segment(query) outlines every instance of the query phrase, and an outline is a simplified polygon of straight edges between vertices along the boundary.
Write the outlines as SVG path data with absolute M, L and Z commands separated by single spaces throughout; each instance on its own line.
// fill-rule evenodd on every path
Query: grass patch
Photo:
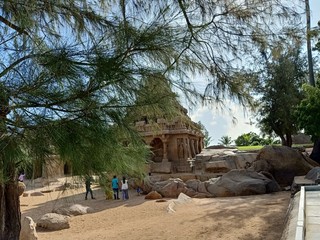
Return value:
M 259 150 L 265 146 L 259 145 L 256 146 L 237 146 L 237 149 L 241 151 L 255 151 Z
M 313 148 L 313 144 L 312 143 L 310 144 L 293 144 L 292 147 L 300 147 L 309 148 Z
M 259 150 L 265 146 L 259 145 L 256 146 L 237 146 L 237 149 L 240 151 L 255 151 Z M 312 148 L 313 146 L 313 144 L 293 144 L 292 147 L 297 147 Z M 277 146 L 282 146 L 280 145 L 274 145 Z

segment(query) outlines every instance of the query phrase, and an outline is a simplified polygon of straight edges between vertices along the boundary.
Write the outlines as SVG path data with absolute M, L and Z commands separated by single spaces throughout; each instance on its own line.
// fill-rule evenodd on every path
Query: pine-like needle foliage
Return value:
M 293 17 L 292 25 L 295 26 L 296 12 L 288 7 L 290 1 L 285 1 L 281 4 L 275 0 L 237 1 L 220 0 L 214 1 L 137 1 L 59 0 L 51 1 L 29 0 L 9 0 L 0 2 L 0 85 L 1 125 L 0 134 L 3 141 L 0 167 L 2 179 L 12 178 L 14 169 L 21 164 L 21 159 L 43 162 L 49 154 L 59 154 L 62 160 L 70 163 L 76 174 L 99 173 L 106 171 L 125 172 L 137 172 L 143 165 L 148 151 L 132 127 L 132 121 L 141 113 L 151 118 L 159 115 L 169 118 L 181 113 L 175 92 L 183 93 L 190 105 L 198 100 L 218 103 L 227 97 L 233 97 L 243 104 L 251 103 L 244 66 L 248 66 L 247 60 L 253 61 L 252 53 L 258 50 L 255 44 L 267 44 L 269 38 L 280 36 L 272 33 L 280 31 L 278 28 L 270 29 L 269 24 L 273 18 Z M 207 85 L 203 92 L 198 91 L 191 80 L 199 74 L 203 75 Z M 286 31 L 281 29 L 281 35 L 285 35 L 294 31 Z M 15 156 L 11 151 L 16 148 Z

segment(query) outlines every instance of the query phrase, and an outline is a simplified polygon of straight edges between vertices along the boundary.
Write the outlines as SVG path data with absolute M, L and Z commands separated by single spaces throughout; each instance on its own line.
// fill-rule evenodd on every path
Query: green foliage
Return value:
M 184 94 L 190 106 L 200 100 L 204 103 L 221 103 L 227 96 L 244 104 L 252 105 L 251 90 L 256 81 L 256 75 L 250 73 L 247 60 L 242 66 L 238 60 L 246 56 L 252 57 L 253 43 L 268 42 L 271 35 L 268 28 L 262 28 L 261 20 L 271 16 L 281 18 L 290 12 L 294 16 L 293 9 L 284 7 L 287 3 L 277 4 L 273 1 L 260 0 L 245 6 L 240 3 L 177 1 L 145 1 L 133 2 L 97 1 L 89 2 L 84 0 L 46 1 L 33 0 L 24 2 L 19 0 L 9 0 L 0 3 L 2 13 L 1 22 L 0 47 L 1 113 L 2 134 L 7 134 L 10 140 L 15 139 L 23 150 L 25 167 L 35 166 L 44 162 L 51 154 L 60 154 L 63 161 L 70 163 L 74 172 L 85 174 L 89 171 L 100 172 L 110 167 L 119 171 L 134 169 L 133 165 L 144 160 L 146 149 L 132 129 L 132 124 L 140 115 L 152 119 L 159 114 L 167 118 L 182 114 L 183 109 L 177 110 L 177 92 Z M 203 93 L 199 92 L 191 82 L 195 73 L 206 76 L 208 81 Z M 14 163 L 22 166 L 22 162 L 17 158 Z M 279 10 L 277 17 L 270 9 Z M 210 137 L 206 135 L 206 145 L 211 141 Z M 1 167 L 8 160 L 3 157 Z M 124 141 L 130 145 L 123 145 Z
M 1 83 L 0 96 L 0 135 L 11 143 L 15 141 L 17 150 L 25 157 L 18 156 L 6 157 L 13 150 L 4 144 L 0 167 L 2 178 L 13 178 L 14 167 L 34 169 L 53 154 L 60 154 L 61 160 L 69 163 L 75 173 L 84 174 L 112 169 L 118 172 L 130 171 L 135 172 L 140 169 L 148 152 L 132 128 L 134 122 L 140 115 L 152 119 L 159 114 L 167 119 L 183 113 L 183 109 L 176 110 L 178 93 L 183 94 L 190 107 L 197 102 L 208 103 L 221 103 L 228 96 L 242 104 L 252 105 L 251 91 L 257 79 L 248 62 L 253 61 L 257 43 L 268 43 L 272 36 L 287 35 L 287 30 L 296 25 L 295 19 L 286 22 L 293 24 L 278 34 L 270 34 L 270 28 L 262 26 L 261 22 L 272 17 L 281 18 L 295 15 L 294 9 L 289 8 L 291 1 L 281 3 L 271 0 L 258 0 L 253 4 L 244 4 L 240 2 L 208 1 L 126 1 L 87 1 L 83 0 L 51 1 L 29 0 L 31 1 L 9 0 L 0 2 L 1 15 L 0 54 L 0 79 Z M 202 93 L 192 83 L 196 75 L 203 75 L 207 81 Z M 204 130 L 206 145 L 212 140 Z M 10 166 L 11 171 L 3 171 L 6 165 Z M 242 64 L 240 59 L 245 59 Z
M 239 136 L 235 141 L 236 146 L 260 146 L 277 144 L 281 143 L 276 139 L 270 135 L 269 135 L 266 137 L 261 137 L 257 134 L 253 132 L 248 132 L 250 133 L 246 133 Z
M 273 137 L 269 136 L 266 138 L 261 137 L 257 134 L 253 132 L 248 132 L 250 133 L 241 134 L 243 135 L 238 136 L 236 140 L 234 140 L 236 146 L 251 146 L 268 145 L 275 144 L 278 142 Z
M 232 141 L 231 137 L 227 136 L 223 136 L 219 139 L 219 143 L 225 146 L 229 146 L 233 141 Z
M 294 110 L 296 106 L 302 98 L 301 89 L 301 84 L 305 81 L 306 71 L 306 62 L 300 55 L 300 45 L 298 45 L 294 48 L 288 48 L 282 51 L 278 50 L 281 45 L 275 47 L 278 49 L 272 58 L 271 62 L 268 62 L 266 66 L 267 70 L 267 75 L 263 78 L 265 83 L 261 90 L 262 97 L 260 101 L 259 116 L 259 126 L 262 132 L 269 134 L 269 135 L 275 133 L 282 139 L 283 144 L 290 146 L 292 145 L 291 135 L 298 131 L 295 119 L 293 116 Z
M 62 161 L 69 163 L 76 174 L 101 174 L 105 171 L 111 170 L 116 173 L 123 172 L 137 174 L 143 170 L 147 149 L 133 128 L 133 117 L 130 113 L 138 114 L 142 112 L 148 116 L 163 112 L 165 116 L 175 115 L 175 91 L 183 94 L 191 106 L 200 101 L 204 103 L 220 103 L 228 96 L 242 104 L 253 105 L 245 77 L 239 77 L 239 72 L 249 72 L 251 63 L 247 61 L 255 62 L 253 55 L 257 49 L 252 43 L 268 42 L 271 37 L 286 36 L 298 24 L 295 18 L 281 22 L 284 26 L 278 33 L 270 31 L 268 21 L 296 16 L 291 1 L 259 0 L 251 4 L 245 4 L 241 1 L 204 1 L 142 0 L 138 1 L 64 0 L 47 1 L 39 0 L 7 0 L 0 2 L 1 15 L 0 20 L 0 139 L 6 140 L 1 143 L 0 176 L 4 179 L 15 180 L 16 169 L 20 167 L 20 153 L 24 155 L 24 159 L 33 163 L 43 163 L 51 154 L 59 154 Z M 15 215 L 6 215 L 5 205 L 1 205 L 0 225 L 4 226 L 0 232 L 0 238 L 5 239 L 8 233 L 12 234 L 11 239 L 19 239 L 18 208 Z M 192 82 L 196 75 L 203 75 L 207 81 L 203 92 L 198 91 Z M 3 190 L 0 195 L 10 199 Z M 4 204 L 6 200 L 2 198 L 0 203 Z M 20 205 L 16 201 L 12 206 Z
M 251 145 L 252 141 L 251 139 L 257 136 L 257 134 L 253 132 L 248 133 L 244 134 L 243 134 L 237 137 L 238 138 L 234 140 L 237 147 L 238 146 L 247 146 Z
M 320 130 L 319 126 L 320 122 L 320 88 L 318 87 L 313 87 L 309 85 L 305 84 L 303 86 L 304 95 L 305 97 L 300 103 L 296 110 L 295 115 L 297 120 L 298 126 L 302 129 L 304 129 L 305 134 L 310 135 L 312 136 L 312 140 L 314 141 L 320 138 Z

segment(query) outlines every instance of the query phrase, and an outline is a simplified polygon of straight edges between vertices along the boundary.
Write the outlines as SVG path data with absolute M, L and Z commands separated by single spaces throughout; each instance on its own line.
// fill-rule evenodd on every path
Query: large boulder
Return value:
M 38 238 L 38 236 L 36 230 L 36 224 L 31 217 L 26 216 L 21 219 L 21 223 L 20 240 L 37 240 Z
M 85 206 L 78 204 L 74 204 L 70 206 L 64 206 L 57 209 L 53 210 L 53 213 L 62 214 L 62 215 L 71 216 L 83 215 L 88 213 L 92 213 L 93 211 L 93 209 L 87 206 Z
M 146 176 L 143 181 L 142 185 L 141 189 L 142 188 L 143 193 L 147 194 L 151 192 L 154 184 L 157 182 L 163 181 L 161 177 L 162 176 L 156 175 L 154 176 Z
M 305 175 L 314 167 L 319 165 L 314 161 L 297 150 L 289 147 L 281 146 L 266 146 L 258 152 L 257 159 L 253 161 L 252 166 L 253 170 L 258 172 L 262 171 L 271 173 L 277 182 L 282 186 L 290 186 L 292 183 L 295 176 Z
M 209 148 L 201 150 L 201 153 L 197 154 L 195 160 L 195 173 L 225 173 L 233 169 L 245 169 L 248 162 L 250 165 L 256 157 L 258 153 L 250 152 L 241 152 L 237 149 L 227 148 Z
M 277 184 L 274 180 L 267 177 L 263 174 L 250 170 L 235 169 L 230 171 L 222 176 L 218 178 L 211 179 L 206 182 L 208 192 L 214 196 L 217 197 L 242 196 L 247 195 L 264 194 L 273 191 L 279 191 L 281 187 L 276 188 Z
M 70 222 L 69 224 L 70 217 L 55 213 L 48 213 L 44 215 L 37 221 L 37 227 L 39 227 L 48 230 L 58 230 L 70 228 Z
M 167 212 L 169 213 L 173 213 L 176 212 L 175 207 L 178 205 L 186 204 L 187 203 L 192 202 L 192 198 L 191 198 L 185 194 L 184 193 L 180 193 L 177 199 L 175 200 L 171 200 L 167 208 Z
M 292 140 L 293 144 L 312 144 L 312 141 L 310 136 L 303 133 L 299 133 L 295 135 L 292 135 Z
M 157 191 L 159 193 L 164 197 L 174 198 L 178 197 L 180 193 L 184 193 L 188 192 L 188 190 L 185 183 L 180 179 L 178 178 L 171 178 L 165 181 L 157 182 L 153 185 L 152 189 L 153 191 Z
M 162 199 L 162 195 L 155 191 L 152 191 L 146 195 L 145 198 L 146 199 L 151 200 Z
M 186 180 L 186 184 L 187 188 L 192 189 L 196 192 L 201 193 L 208 194 L 209 196 L 209 191 L 208 193 L 205 182 L 201 182 L 200 180 L 196 179 L 192 179 L 187 181 Z
M 19 196 L 23 195 L 24 192 L 26 188 L 26 185 L 22 182 L 18 182 L 18 194 Z
M 190 197 L 198 198 L 217 197 L 248 195 L 269 193 L 271 192 L 280 191 L 280 187 L 269 172 L 258 173 L 252 170 L 238 169 L 234 169 L 223 175 L 222 177 L 209 179 L 211 180 L 204 182 L 197 179 L 188 180 L 184 182 L 179 178 L 169 178 L 168 180 L 152 181 L 148 182 L 150 188 L 154 191 L 158 193 L 163 197 L 168 198 L 176 198 L 182 193 Z
M 311 180 L 315 181 L 320 178 L 320 167 L 316 167 L 312 168 L 306 175 L 305 178 Z

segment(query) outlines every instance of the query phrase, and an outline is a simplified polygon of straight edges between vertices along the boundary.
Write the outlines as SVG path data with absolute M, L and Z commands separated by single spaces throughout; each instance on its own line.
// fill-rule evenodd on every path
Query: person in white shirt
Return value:
M 128 200 L 129 199 L 128 190 L 128 181 L 124 176 L 123 179 L 121 181 L 122 199 L 124 200 Z
M 25 174 L 23 173 L 21 173 L 18 178 L 18 179 L 20 182 L 24 182 Z

